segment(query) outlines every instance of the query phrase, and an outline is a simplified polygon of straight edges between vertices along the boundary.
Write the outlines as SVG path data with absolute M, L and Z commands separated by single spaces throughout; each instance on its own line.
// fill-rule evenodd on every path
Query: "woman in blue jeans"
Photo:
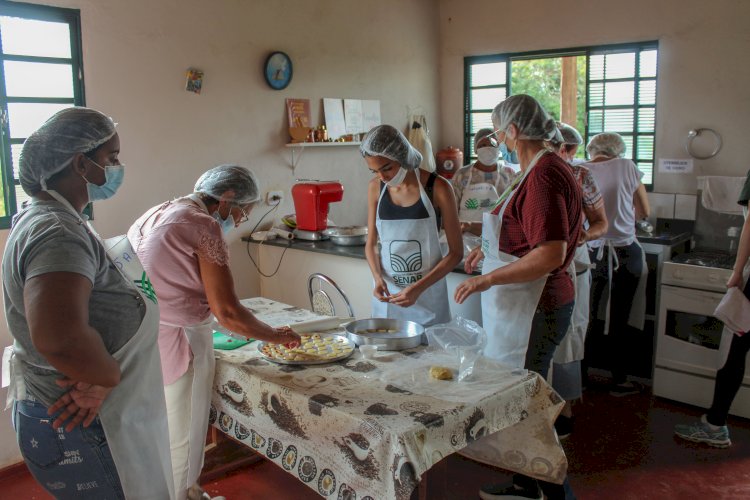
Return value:
M 174 499 L 165 402 L 157 344 L 159 312 L 150 284 L 129 245 L 106 246 L 88 224 L 82 210 L 91 202 L 113 196 L 123 180 L 124 167 L 119 161 L 120 143 L 114 122 L 104 114 L 87 108 L 69 108 L 56 113 L 25 141 L 19 160 L 20 183 L 33 202 L 15 215 L 2 260 L 2 277 L 6 318 L 14 343 L 6 368 L 10 374 L 9 397 L 14 400 L 13 423 L 23 457 L 35 479 L 56 499 Z

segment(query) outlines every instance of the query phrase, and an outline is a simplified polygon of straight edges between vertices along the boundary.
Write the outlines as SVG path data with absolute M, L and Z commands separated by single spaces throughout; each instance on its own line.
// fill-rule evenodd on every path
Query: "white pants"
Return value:
M 190 443 L 191 415 L 191 398 L 193 379 L 193 366 L 192 360 L 186 373 L 173 383 L 164 387 L 166 401 L 171 455 L 176 498 L 178 500 L 186 500 L 189 486 L 188 463 L 191 445 L 204 447 L 204 442 L 196 443 Z

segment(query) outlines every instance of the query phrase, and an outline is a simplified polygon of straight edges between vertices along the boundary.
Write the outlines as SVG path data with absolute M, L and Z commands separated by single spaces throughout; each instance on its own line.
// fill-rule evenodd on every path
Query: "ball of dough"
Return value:
M 453 380 L 453 375 L 452 370 L 448 368 L 439 366 L 432 366 L 429 370 L 430 377 L 439 380 Z

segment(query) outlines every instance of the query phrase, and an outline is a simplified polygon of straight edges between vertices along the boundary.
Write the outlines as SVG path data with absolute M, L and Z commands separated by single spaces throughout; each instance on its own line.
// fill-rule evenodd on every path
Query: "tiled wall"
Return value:
M 695 220 L 696 206 L 697 199 L 696 195 L 692 195 L 649 192 L 648 197 L 651 210 L 650 222 L 654 225 L 657 218 L 670 218 L 688 220 Z

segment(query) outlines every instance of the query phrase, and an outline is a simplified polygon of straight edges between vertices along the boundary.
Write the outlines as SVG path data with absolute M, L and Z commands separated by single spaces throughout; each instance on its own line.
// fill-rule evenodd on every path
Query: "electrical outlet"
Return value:
M 279 204 L 283 199 L 283 191 L 269 191 L 266 195 L 266 204 L 270 206 L 275 206 Z

